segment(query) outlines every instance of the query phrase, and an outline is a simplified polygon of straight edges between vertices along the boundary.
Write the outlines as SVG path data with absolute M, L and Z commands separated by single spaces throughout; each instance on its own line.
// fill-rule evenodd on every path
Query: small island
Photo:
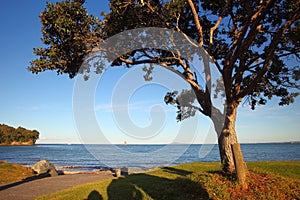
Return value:
M 35 145 L 36 140 L 39 139 L 39 132 L 36 130 L 28 130 L 22 127 L 15 128 L 4 124 L 0 124 L 0 146 L 30 146 Z

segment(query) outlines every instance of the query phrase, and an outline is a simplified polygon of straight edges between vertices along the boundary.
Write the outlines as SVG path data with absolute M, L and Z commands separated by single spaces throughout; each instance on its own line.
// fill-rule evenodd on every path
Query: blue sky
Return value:
M 22 126 L 29 129 L 36 129 L 41 133 L 39 143 L 79 143 L 84 136 L 82 132 L 78 132 L 73 112 L 73 92 L 76 79 L 69 79 L 67 75 L 57 76 L 55 71 L 44 72 L 37 75 L 32 74 L 26 69 L 30 61 L 35 58 L 31 49 L 42 45 L 40 40 L 41 36 L 39 14 L 45 8 L 46 0 L 32 1 L 10 0 L 2 2 L 0 16 L 1 31 L 0 46 L 0 88 L 1 93 L 0 100 L 0 123 L 8 124 L 15 127 Z M 210 133 L 210 120 L 199 116 L 199 124 L 196 135 L 191 136 L 192 140 L 187 139 L 183 136 L 177 137 L 179 130 L 183 125 L 175 121 L 176 112 L 174 108 L 164 105 L 163 98 L 167 89 L 158 84 L 146 84 L 136 90 L 128 101 L 130 118 L 132 122 L 142 127 L 146 127 L 161 116 L 161 112 L 165 117 L 162 128 L 156 134 L 142 136 L 126 134 L 126 127 L 119 123 L 111 109 L 111 98 L 119 80 L 127 74 L 129 70 L 121 69 L 109 69 L 103 76 L 96 90 L 95 101 L 95 115 L 98 123 L 108 141 L 112 143 L 121 143 L 125 140 L 129 143 L 155 143 L 188 142 L 200 143 L 207 142 L 211 143 L 216 141 L 215 135 Z M 240 142 L 273 142 L 300 141 L 300 100 L 298 97 L 293 105 L 279 108 L 276 101 L 269 102 L 266 106 L 261 106 L 252 112 L 247 105 L 239 107 L 236 127 L 238 136 Z M 107 11 L 107 1 L 100 1 L 90 0 L 86 5 L 89 12 L 98 15 L 102 10 Z M 120 112 L 126 110 L 126 104 L 121 101 L 115 109 Z M 94 143 L 93 135 L 84 142 Z M 160 105 L 152 109 L 153 119 L 149 112 L 154 105 Z

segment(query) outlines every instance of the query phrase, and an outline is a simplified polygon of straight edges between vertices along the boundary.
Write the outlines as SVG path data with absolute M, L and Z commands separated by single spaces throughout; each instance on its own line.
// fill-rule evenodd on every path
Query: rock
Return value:
M 121 175 L 129 175 L 129 171 L 128 167 L 122 167 L 121 170 Z
M 112 168 L 111 170 L 114 176 L 116 177 L 120 177 L 121 175 L 121 169 L 117 168 Z
M 125 175 L 129 175 L 129 168 L 127 167 L 123 167 L 121 168 L 112 168 L 111 171 L 115 177 L 119 177 L 123 175 L 124 176 Z
M 53 164 L 52 164 L 46 160 L 42 160 L 38 162 L 32 166 L 32 168 L 38 175 L 45 174 L 49 174 L 51 176 L 58 176 L 58 174 Z

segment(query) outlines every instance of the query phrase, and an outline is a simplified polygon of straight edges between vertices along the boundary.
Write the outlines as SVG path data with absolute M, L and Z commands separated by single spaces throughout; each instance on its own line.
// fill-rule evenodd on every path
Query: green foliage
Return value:
M 176 116 L 177 121 L 181 121 L 195 115 L 197 110 L 199 109 L 195 106 L 193 106 L 193 104 L 195 101 L 195 96 L 192 90 L 182 90 L 180 94 L 179 95 L 177 91 L 171 92 L 167 92 L 167 93 L 164 98 L 165 103 L 167 104 L 171 104 L 176 106 L 178 110 L 177 113 L 177 118 Z
M 151 10 L 144 4 L 139 1 L 136 2 L 132 1 L 114 0 L 110 0 L 110 6 L 111 12 L 105 15 L 104 23 L 110 26 L 104 26 L 104 31 L 107 37 L 109 37 L 119 33 L 123 31 L 137 28 L 148 27 L 160 27 L 164 25 L 164 21 L 157 15 L 162 12 L 162 6 L 159 0 L 153 0 L 150 2 Z
M 84 7 L 82 6 L 85 1 L 73 0 L 75 1 L 68 0 L 56 3 L 55 5 L 51 3 L 47 3 L 47 7 L 40 15 L 43 36 L 42 41 L 46 47 L 35 48 L 33 53 L 39 57 L 39 58 L 32 61 L 28 69 L 35 74 L 47 70 L 56 70 L 58 74 L 67 73 L 72 78 L 77 74 L 82 62 L 84 56 L 92 50 L 92 48 L 98 45 L 101 37 L 100 28 L 101 24 L 99 20 L 92 15 L 89 15 Z
M 299 1 L 290 0 L 282 1 L 272 1 L 268 4 L 260 1 L 247 1 L 243 2 L 237 1 L 217 1 L 203 0 L 194 2 L 202 27 L 204 44 L 203 46 L 212 57 L 223 75 L 225 86 L 227 101 L 231 102 L 237 101 L 246 96 L 245 101 L 249 103 L 253 110 L 257 104 L 264 104 L 274 96 L 280 97 L 279 105 L 286 105 L 293 103 L 294 99 L 299 93 L 294 90 L 288 90 L 291 88 L 299 89 L 299 65 L 296 64 L 300 56 L 299 53 L 300 49 L 299 40 L 296 35 L 300 35 L 299 28 Z M 199 41 L 199 35 L 194 22 L 190 7 L 184 0 L 173 1 L 147 1 L 148 3 L 143 4 L 130 1 L 117 1 L 111 1 L 111 13 L 107 14 L 105 20 L 105 32 L 110 36 L 128 29 L 153 26 L 170 28 L 183 32 L 196 41 Z M 216 24 L 216 19 L 222 17 L 223 20 L 212 36 L 213 42 L 209 41 L 211 28 Z M 160 53 L 160 58 L 168 57 Z M 258 18 L 256 12 L 261 12 Z M 151 14 L 151 19 L 147 16 Z M 135 60 L 134 55 L 131 60 Z
M 213 120 L 218 135 L 229 135 L 228 140 L 236 142 L 234 127 L 236 117 L 223 115 L 231 115 L 243 101 L 249 104 L 252 110 L 259 104 L 263 105 L 276 96 L 279 101 L 279 105 L 290 105 L 298 95 L 300 87 L 299 69 L 300 49 L 299 37 L 300 33 L 300 0 L 252 0 L 248 1 L 232 0 L 225 1 L 205 0 L 110 0 L 110 12 L 103 15 L 102 21 L 89 14 L 83 6 L 85 0 L 66 0 L 55 4 L 48 3 L 46 9 L 40 15 L 42 26 L 43 42 L 47 47 L 34 49 L 34 52 L 39 58 L 31 62 L 30 71 L 37 73 L 47 70 L 56 70 L 59 74 L 66 73 L 72 78 L 78 73 L 84 74 L 84 78 L 88 79 L 93 64 L 97 73 L 103 73 L 102 68 L 107 62 L 83 62 L 84 56 L 105 39 L 127 30 L 146 27 L 157 27 L 171 29 L 185 34 L 193 40 L 192 45 L 203 47 L 222 76 L 216 83 L 212 83 L 208 61 L 204 61 L 204 83 L 199 84 L 197 76 L 202 72 L 197 73 L 190 59 L 195 55 L 182 56 L 184 52 L 189 52 L 189 48 L 180 49 L 185 45 L 179 44 L 174 53 L 158 48 L 146 48 L 131 50 L 116 58 L 108 55 L 108 62 L 112 62 L 111 66 L 122 66 L 131 67 L 143 64 L 150 64 L 150 68 L 144 67 L 146 81 L 152 81 L 153 66 L 160 65 L 178 75 L 189 83 L 192 91 L 196 94 L 197 106 L 193 105 L 195 98 L 186 98 L 191 102 L 183 103 L 176 100 L 187 95 L 190 91 L 182 91 L 182 93 L 166 94 L 166 103 L 177 104 L 178 111 L 177 120 L 179 121 L 195 115 L 196 110 Z M 211 98 L 220 95 L 225 98 L 225 112 L 215 107 Z M 221 155 L 222 162 L 233 165 L 233 161 L 229 155 Z M 134 38 L 132 43 L 144 41 L 148 34 L 141 33 L 139 37 Z M 231 154 L 230 145 L 220 145 L 228 150 L 220 150 L 221 154 Z M 112 48 L 104 46 L 103 54 L 113 54 Z M 118 40 L 114 48 L 118 48 L 123 42 Z M 175 42 L 170 39 L 165 45 Z M 224 143 L 225 137 L 217 140 Z M 222 119 L 227 119 L 223 124 Z M 156 43 L 155 38 L 152 44 Z
M 35 144 L 36 141 L 39 137 L 39 132 L 35 130 L 28 130 L 22 127 L 14 128 L 4 124 L 0 124 L 0 144 L 6 144 L 8 145 L 14 142 L 21 143 L 25 143 L 30 142 L 31 144 Z
M 299 59 L 300 45 L 299 41 L 300 29 L 299 11 L 300 3 L 296 0 L 272 1 L 261 1 L 255 0 L 242 2 L 233 0 L 229 1 L 194 0 L 193 2 L 199 18 L 203 35 L 203 46 L 213 59 L 224 79 L 225 95 L 228 103 L 239 102 L 245 97 L 245 101 L 249 103 L 253 110 L 257 104 L 265 104 L 274 96 L 280 97 L 279 105 L 287 105 L 293 102 L 299 92 L 289 88 L 299 89 L 299 66 L 294 58 Z M 127 30 L 145 27 L 162 27 L 176 30 L 184 33 L 196 41 L 201 40 L 190 5 L 185 0 L 167 1 L 154 0 L 134 1 L 110 0 L 110 13 L 103 14 L 103 22 L 89 14 L 83 5 L 86 1 L 66 0 L 55 4 L 47 3 L 47 8 L 40 14 L 43 36 L 42 41 L 47 46 L 34 49 L 34 53 L 40 58 L 32 61 L 29 70 L 35 73 L 47 70 L 56 70 L 58 74 L 67 73 L 72 78 L 78 73 L 84 57 L 92 48 L 97 46 L 101 40 Z M 143 53 L 148 56 L 159 57 L 158 63 L 173 55 L 161 50 L 149 50 L 151 54 L 144 49 L 143 51 L 128 52 L 124 58 L 135 61 L 142 57 Z M 128 67 L 133 65 L 117 59 L 112 66 L 119 66 L 125 63 Z M 176 69 L 181 66 L 173 60 L 168 64 Z M 217 19 L 221 19 L 221 22 L 212 34 L 211 29 L 216 25 Z M 87 74 L 92 70 L 85 68 Z M 185 73 L 184 69 L 178 72 Z

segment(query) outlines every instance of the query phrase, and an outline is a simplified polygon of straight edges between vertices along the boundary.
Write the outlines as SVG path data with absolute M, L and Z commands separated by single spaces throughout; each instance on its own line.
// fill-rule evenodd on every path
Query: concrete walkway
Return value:
M 98 174 L 80 174 L 62 175 L 55 177 L 49 177 L 38 179 L 27 180 L 5 185 L 0 185 L 0 199 L 13 200 L 29 200 L 37 198 L 37 197 L 53 193 L 73 187 L 79 185 L 87 183 L 99 181 L 100 180 L 112 178 L 113 176 L 112 174 L 105 172 Z

